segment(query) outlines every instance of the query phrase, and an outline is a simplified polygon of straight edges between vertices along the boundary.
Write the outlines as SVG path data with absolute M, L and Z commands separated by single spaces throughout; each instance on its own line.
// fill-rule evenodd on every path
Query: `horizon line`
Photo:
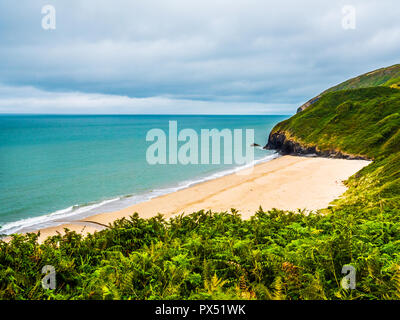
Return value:
M 153 115 L 160 116 L 258 116 L 262 115 L 269 116 L 290 116 L 296 114 L 266 114 L 262 113 L 252 114 L 189 114 L 176 114 L 172 113 L 170 114 L 166 113 L 156 114 L 158 113 L 140 114 L 141 113 L 136 114 L 120 113 L 122 114 L 117 113 L 113 114 L 114 113 L 92 113 L 94 114 L 86 113 L 1 113 L 0 111 L 0 116 L 9 115 L 30 115 L 35 116 L 35 115 L 39 116 L 43 115 L 56 116 L 149 116 Z

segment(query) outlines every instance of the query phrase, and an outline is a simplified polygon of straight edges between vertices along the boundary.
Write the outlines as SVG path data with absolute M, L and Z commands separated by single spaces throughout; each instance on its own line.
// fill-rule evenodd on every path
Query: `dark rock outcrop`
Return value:
M 271 150 L 276 150 L 284 154 L 296 154 L 300 155 L 311 154 L 316 154 L 316 147 L 305 147 L 298 143 L 291 140 L 286 137 L 285 133 L 280 132 L 270 133 L 268 144 L 263 148 Z
M 263 148 L 269 150 L 276 150 L 282 154 L 287 155 L 315 155 L 323 157 L 337 158 L 348 159 L 367 160 L 367 158 L 359 156 L 343 153 L 341 151 L 333 150 L 321 150 L 316 146 L 305 146 L 299 143 L 288 138 L 284 132 L 275 132 L 270 134 L 268 144 Z

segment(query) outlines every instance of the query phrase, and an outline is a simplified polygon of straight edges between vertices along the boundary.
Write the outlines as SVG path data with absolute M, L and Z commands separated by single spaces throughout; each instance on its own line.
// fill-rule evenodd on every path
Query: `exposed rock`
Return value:
M 298 143 L 291 140 L 286 137 L 285 133 L 279 132 L 274 133 L 270 134 L 269 138 L 268 143 L 265 147 L 265 149 L 272 149 L 280 151 L 283 154 L 311 154 L 316 153 L 316 147 L 305 147 Z
M 254 143 L 249 146 L 253 147 L 260 147 L 260 145 L 256 143 Z
M 364 157 L 342 153 L 341 151 L 333 150 L 321 150 L 316 146 L 304 146 L 297 142 L 292 140 L 288 139 L 284 132 L 275 132 L 270 134 L 269 138 L 268 143 L 264 148 L 270 150 L 278 150 L 281 154 L 300 155 L 317 155 L 323 157 L 338 158 L 347 159 L 368 160 Z

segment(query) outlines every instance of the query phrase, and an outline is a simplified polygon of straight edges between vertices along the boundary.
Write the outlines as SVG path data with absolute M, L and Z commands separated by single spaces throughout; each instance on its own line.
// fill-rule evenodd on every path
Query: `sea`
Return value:
M 217 164 L 185 164 L 179 163 L 155 164 L 149 163 L 147 153 L 149 148 L 155 141 L 147 141 L 146 137 L 151 129 L 159 129 L 166 133 L 168 145 L 170 122 L 176 122 L 178 133 L 185 129 L 191 129 L 200 135 L 202 129 L 232 130 L 243 129 L 243 143 L 245 143 L 245 129 L 254 129 L 254 142 L 261 147 L 254 147 L 254 164 L 279 157 L 276 153 L 262 148 L 267 142 L 270 130 L 279 122 L 288 118 L 288 115 L 95 115 L 20 115 L 2 114 L 0 118 L 0 234 L 7 235 L 18 232 L 26 232 L 57 225 L 99 213 L 116 211 L 147 200 L 191 186 L 198 183 L 233 173 L 247 165 L 234 163 L 225 164 L 223 160 L 224 143 L 221 143 L 221 163 Z M 177 149 L 186 143 L 184 141 L 177 141 Z M 169 159 L 170 147 L 166 146 L 166 158 Z M 210 142 L 210 153 L 214 150 Z

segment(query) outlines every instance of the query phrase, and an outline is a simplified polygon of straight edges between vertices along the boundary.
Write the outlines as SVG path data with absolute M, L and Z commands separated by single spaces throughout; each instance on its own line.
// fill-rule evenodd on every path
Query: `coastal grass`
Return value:
M 367 88 L 381 86 L 399 88 L 400 80 L 400 63 L 392 66 L 379 69 L 356 77 L 346 81 L 325 91 L 323 94 L 325 93 L 337 91 L 348 90 L 363 88 Z

